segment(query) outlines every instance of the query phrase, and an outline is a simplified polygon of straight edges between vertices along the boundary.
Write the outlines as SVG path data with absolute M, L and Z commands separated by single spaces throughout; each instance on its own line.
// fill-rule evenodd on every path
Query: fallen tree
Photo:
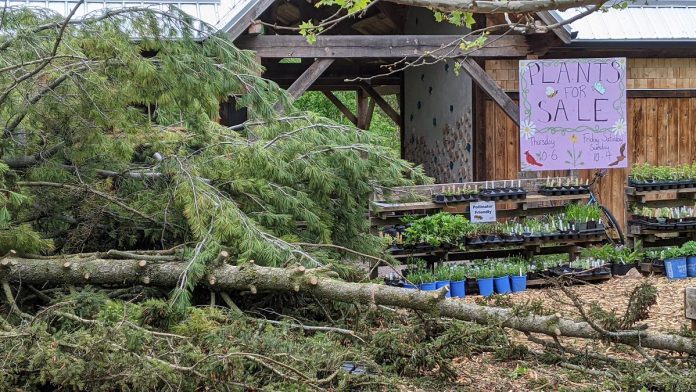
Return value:
M 249 291 L 255 295 L 259 290 L 309 293 L 327 300 L 398 307 L 434 313 L 440 316 L 487 325 L 496 325 L 521 331 L 548 335 L 590 339 L 608 339 L 614 342 L 654 349 L 696 354 L 696 345 L 693 340 L 682 336 L 651 332 L 641 329 L 621 331 L 599 331 L 589 323 L 566 319 L 558 316 L 520 315 L 510 309 L 482 306 L 446 299 L 444 289 L 438 292 L 417 291 L 376 284 L 346 282 L 330 277 L 336 274 L 328 268 L 308 269 L 302 266 L 287 268 L 274 268 L 258 266 L 253 263 L 240 266 L 234 266 L 223 263 L 209 270 L 203 282 L 213 291 Z M 29 259 L 8 257 L 3 260 L 5 278 L 14 284 L 50 285 L 103 285 L 110 286 L 154 285 L 175 288 L 186 268 L 186 263 L 157 261 L 148 263 L 146 255 L 141 259 L 120 260 L 65 256 L 57 259 Z M 224 252 L 218 260 L 223 261 L 227 258 Z

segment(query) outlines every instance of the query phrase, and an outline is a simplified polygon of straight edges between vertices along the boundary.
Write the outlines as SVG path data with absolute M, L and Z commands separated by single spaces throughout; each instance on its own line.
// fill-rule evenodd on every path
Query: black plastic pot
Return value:
M 474 278 L 467 278 L 466 281 L 466 286 L 465 291 L 467 295 L 472 294 L 479 294 L 477 280 Z
M 612 275 L 618 276 L 622 276 L 627 274 L 632 268 L 638 268 L 640 264 L 636 263 L 632 264 L 628 264 L 612 263 L 611 267 L 611 271 Z

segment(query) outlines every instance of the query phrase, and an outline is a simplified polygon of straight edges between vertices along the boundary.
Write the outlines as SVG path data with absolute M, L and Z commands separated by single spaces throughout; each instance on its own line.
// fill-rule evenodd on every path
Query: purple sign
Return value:
M 519 63 L 520 144 L 521 168 L 526 171 L 607 168 L 627 168 L 626 75 L 626 58 L 601 58 L 596 59 L 524 60 Z

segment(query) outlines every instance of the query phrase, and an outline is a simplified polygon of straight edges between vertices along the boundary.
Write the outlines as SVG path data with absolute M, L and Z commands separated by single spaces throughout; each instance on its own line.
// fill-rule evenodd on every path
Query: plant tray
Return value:
M 664 231 L 685 230 L 692 229 L 696 228 L 696 222 L 682 223 L 666 223 L 652 222 L 640 219 L 628 220 L 629 225 L 637 225 L 643 228 L 653 230 Z
M 438 194 L 432 196 L 432 202 L 436 204 L 461 203 L 459 202 L 474 202 L 479 200 L 478 195 L 476 194 L 468 194 L 450 195 Z
M 590 190 L 588 185 L 580 185 L 576 186 L 553 186 L 555 187 L 542 186 L 538 188 L 538 193 L 542 195 L 549 196 L 572 195 L 589 194 Z
M 696 186 L 696 180 L 663 181 L 645 181 L 647 182 L 635 181 L 629 178 L 628 185 L 634 188 L 638 191 L 649 191 L 662 190 L 679 189 L 690 188 Z
M 527 191 L 522 188 L 494 188 L 492 189 L 484 189 L 479 192 L 479 199 L 489 201 L 504 200 L 517 200 L 526 199 Z

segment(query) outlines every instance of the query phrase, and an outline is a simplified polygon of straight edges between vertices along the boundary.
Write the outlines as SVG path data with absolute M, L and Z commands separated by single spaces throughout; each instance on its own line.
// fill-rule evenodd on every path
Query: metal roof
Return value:
M 200 20 L 218 29 L 228 29 L 252 6 L 260 0 L 159 0 L 155 1 L 123 0 L 85 0 L 74 16 L 79 17 L 106 9 L 133 7 L 145 7 L 166 10 L 173 6 L 178 8 L 195 18 Z M 28 7 L 49 9 L 66 16 L 78 2 L 71 0 L 46 0 L 42 1 L 30 0 L 4 0 L 4 6 L 15 7 L 24 6 Z
M 696 40 L 696 2 L 689 1 L 673 2 L 661 2 L 657 5 L 632 6 L 625 9 L 610 9 L 593 13 L 572 23 L 570 28 L 578 34 L 573 41 L 595 41 L 599 40 L 626 41 L 640 40 L 645 41 L 655 40 L 660 41 L 675 41 Z M 572 9 L 561 12 L 555 11 L 551 13 L 559 20 L 565 20 L 579 13 L 584 9 Z

